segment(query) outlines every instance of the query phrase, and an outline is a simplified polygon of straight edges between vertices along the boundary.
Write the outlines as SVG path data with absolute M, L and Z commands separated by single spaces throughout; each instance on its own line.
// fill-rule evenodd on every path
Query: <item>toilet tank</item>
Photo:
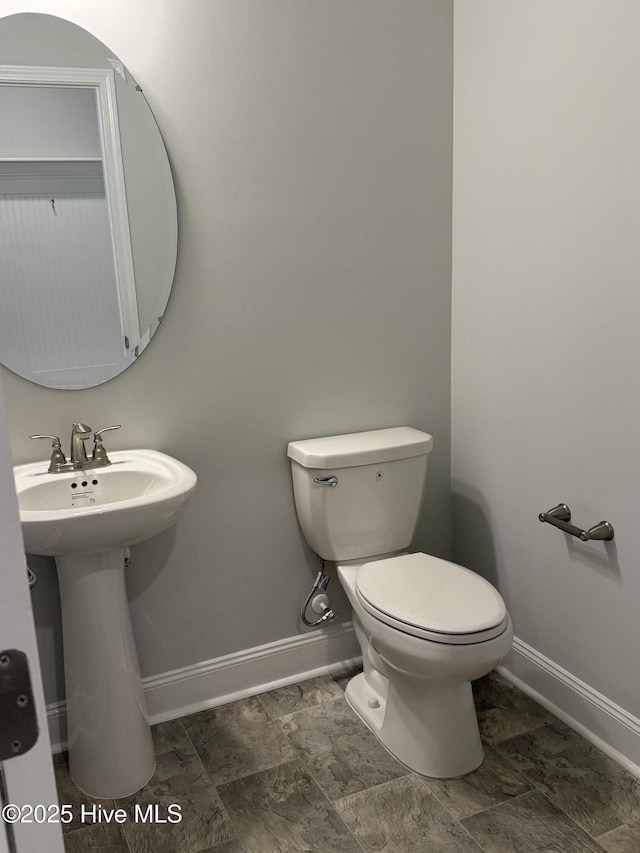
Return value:
M 323 559 L 335 561 L 355 560 L 404 550 L 410 545 L 420 512 L 426 477 L 427 457 L 433 443 L 431 435 L 409 427 L 392 428 L 291 442 L 287 452 L 291 460 L 295 504 L 300 525 L 310 547 Z

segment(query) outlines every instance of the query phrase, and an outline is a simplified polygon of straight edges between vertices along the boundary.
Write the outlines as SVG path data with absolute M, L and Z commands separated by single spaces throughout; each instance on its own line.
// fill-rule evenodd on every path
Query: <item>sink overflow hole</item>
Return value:
M 78 482 L 72 482 L 71 484 L 71 488 L 75 490 L 78 486 Z M 91 481 L 93 486 L 98 485 L 99 480 L 95 479 Z M 87 487 L 88 483 L 88 481 L 82 481 L 82 485 L 83 487 Z

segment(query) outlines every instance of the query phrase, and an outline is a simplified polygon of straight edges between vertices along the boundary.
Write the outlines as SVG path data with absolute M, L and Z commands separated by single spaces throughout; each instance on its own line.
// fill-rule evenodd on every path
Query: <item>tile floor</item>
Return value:
M 166 817 L 168 804 L 179 804 L 183 815 L 182 823 L 139 823 L 129 819 L 122 825 L 73 821 L 65 836 L 67 853 L 302 853 L 361 853 L 365 851 L 451 853 L 588 853 L 637 853 L 640 849 L 640 782 L 494 672 L 474 685 L 478 715 L 487 756 L 479 770 L 457 780 L 442 781 L 420 778 L 393 759 L 347 706 L 342 692 L 348 677 L 320 677 L 154 727 L 157 762 L 156 774 L 142 791 L 114 803 L 133 816 L 136 807 L 158 806 L 158 814 Z M 113 808 L 113 801 L 92 801 L 77 790 L 69 778 L 64 756 L 55 757 L 60 803 L 70 803 L 78 816 L 81 803 Z

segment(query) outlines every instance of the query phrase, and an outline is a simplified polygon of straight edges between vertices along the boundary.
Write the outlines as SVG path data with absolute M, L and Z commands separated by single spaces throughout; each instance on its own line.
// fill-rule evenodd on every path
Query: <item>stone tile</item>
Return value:
M 575 823 L 556 807 L 540 791 L 533 791 L 465 819 L 461 823 L 480 844 L 485 853 L 560 853 L 602 853 L 602 848 Z
M 504 679 L 497 672 L 493 672 L 473 684 L 473 692 L 481 736 L 487 743 L 494 744 L 536 728 L 547 723 L 554 723 L 557 719 L 534 701 Z
M 102 853 L 129 853 L 129 848 L 120 826 L 111 824 L 97 824 L 67 834 L 64 839 L 65 845 L 65 853 Z
M 151 730 L 154 748 L 156 755 L 178 748 L 189 746 L 191 742 L 186 732 L 182 720 L 176 719 L 152 726 Z
M 277 765 L 294 759 L 298 756 L 279 724 L 270 719 L 265 709 L 256 696 L 183 718 L 184 726 L 215 786 Z
M 157 774 L 141 792 L 123 800 L 94 799 L 80 792 L 70 779 L 65 756 L 54 757 L 60 802 L 72 805 L 75 821 L 64 828 L 67 853 L 271 853 L 361 851 L 452 853 L 484 850 L 488 853 L 638 853 L 640 849 L 640 782 L 495 673 L 473 685 L 482 733 L 495 747 L 487 747 L 484 765 L 458 780 L 426 780 L 407 770 L 388 753 L 337 692 L 361 667 L 313 680 L 152 728 L 158 758 Z M 134 804 L 158 806 L 159 816 L 166 816 L 166 805 L 178 802 L 185 818 L 181 824 L 133 823 Z M 131 817 L 125 825 L 79 822 L 81 805 L 129 808 Z M 234 815 L 247 843 L 240 839 L 200 757 L 235 809 Z M 198 745 L 199 755 L 191 744 L 191 732 Z M 334 809 L 324 792 L 336 800 Z
M 246 853 L 246 849 L 239 839 L 235 839 L 207 849 L 207 850 L 202 853 Z
M 301 853 L 305 851 L 316 851 L 324 853 L 361 853 L 361 849 L 333 807 L 300 761 L 293 761 L 220 786 L 218 790 L 248 853 Z
M 59 801 L 60 805 L 71 805 L 74 819 L 68 824 L 62 824 L 63 832 L 67 833 L 84 828 L 94 823 L 90 815 L 92 806 L 98 805 L 110 810 L 114 808 L 114 801 L 110 799 L 96 799 L 79 790 L 69 775 L 68 760 L 68 753 L 63 753 L 53 756 L 53 762 Z M 82 806 L 87 807 L 83 815 Z
M 335 807 L 362 846 L 365 851 L 383 851 L 387 853 L 405 853 L 422 850 L 432 853 L 481 853 L 481 849 L 458 821 L 454 820 L 448 812 L 417 776 L 412 774 L 403 778 L 386 783 L 335 802 Z
M 618 828 L 598 837 L 597 840 L 604 849 L 610 853 L 638 853 L 640 850 L 640 820 L 636 822 L 624 825 Z
M 499 744 L 498 751 L 516 764 L 517 768 L 546 793 L 553 802 L 592 835 L 597 836 L 640 818 L 640 781 L 571 729 L 559 722 L 551 726 L 546 726 Z
M 259 698 L 272 719 L 277 719 L 288 714 L 314 706 L 332 700 L 341 696 L 341 690 L 330 676 L 323 676 L 260 694 Z
M 532 783 L 516 770 L 513 765 L 496 752 L 493 748 L 484 744 L 485 760 L 478 769 L 462 777 L 448 780 L 422 779 L 427 786 L 446 807 L 455 818 L 461 819 L 520 795 L 532 789 Z
M 280 723 L 315 778 L 330 799 L 334 800 L 400 777 L 408 775 L 410 771 L 393 758 L 347 704 L 344 697 L 282 718 Z
M 235 838 L 236 834 L 216 790 L 208 777 L 194 748 L 190 746 L 159 754 L 155 774 L 144 788 L 129 797 L 117 800 L 117 804 L 128 809 L 129 817 L 123 828 L 132 853 L 195 853 L 206 850 L 215 845 Z M 149 822 L 141 822 L 140 813 L 145 814 L 149 806 L 156 807 L 160 818 L 165 820 L 169 817 L 168 805 L 179 805 L 182 818 L 178 823 L 160 823 L 154 819 Z

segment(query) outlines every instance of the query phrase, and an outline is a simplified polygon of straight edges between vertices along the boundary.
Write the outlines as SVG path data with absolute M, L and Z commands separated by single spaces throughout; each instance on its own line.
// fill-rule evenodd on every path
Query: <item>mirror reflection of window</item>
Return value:
M 2 85 L 0 89 L 0 276 L 2 295 L 0 335 L 25 372 L 44 381 L 72 387 L 85 387 L 87 374 L 109 377 L 127 356 L 126 335 L 118 299 L 107 202 L 105 191 L 95 90 L 69 87 Z

